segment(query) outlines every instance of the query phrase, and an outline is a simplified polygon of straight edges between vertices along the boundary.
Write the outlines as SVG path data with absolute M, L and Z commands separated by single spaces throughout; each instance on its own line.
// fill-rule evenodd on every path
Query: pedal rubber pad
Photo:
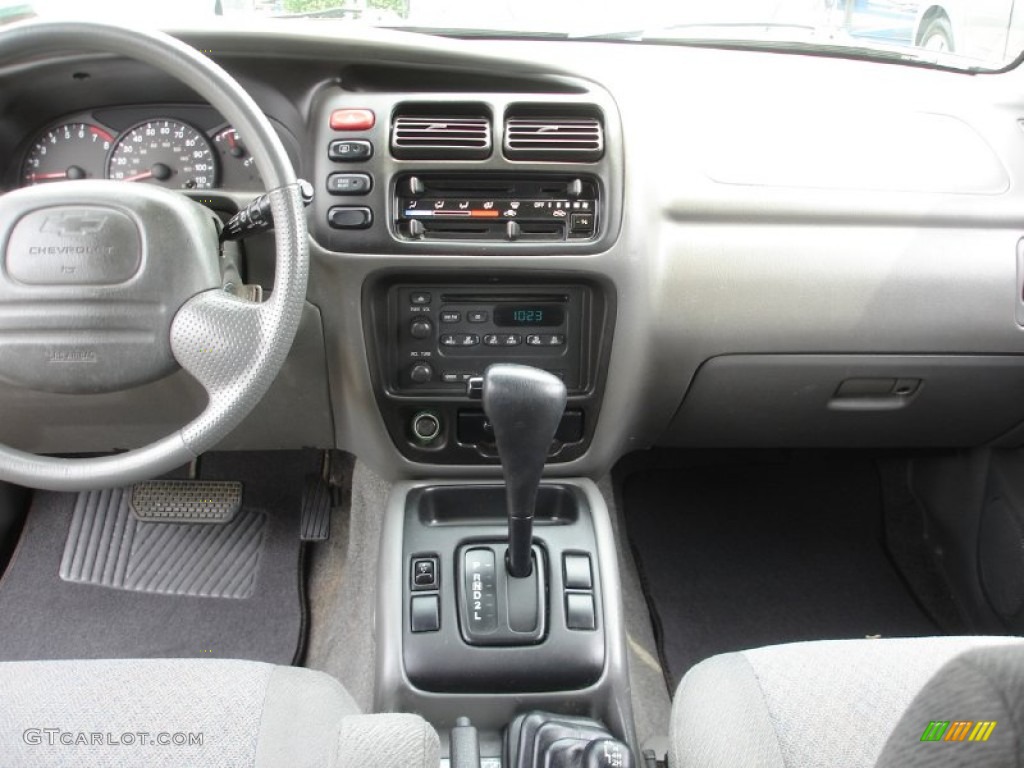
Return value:
M 232 521 L 241 507 L 243 485 L 239 482 L 227 481 L 162 480 L 139 483 L 132 487 L 130 497 L 130 507 L 136 518 L 144 522 L 181 523 L 204 523 L 223 524 Z
M 330 515 L 332 503 L 330 486 L 320 477 L 316 475 L 307 475 L 303 489 L 300 532 L 300 540 L 305 541 L 322 541 L 328 539 L 330 534 Z
M 61 580 L 132 591 L 172 595 L 242 599 L 250 597 L 254 589 L 267 529 L 267 514 L 261 511 L 244 508 L 226 523 L 205 517 L 178 523 L 164 516 L 157 522 L 141 521 L 131 507 L 132 487 L 78 493 L 59 570 Z

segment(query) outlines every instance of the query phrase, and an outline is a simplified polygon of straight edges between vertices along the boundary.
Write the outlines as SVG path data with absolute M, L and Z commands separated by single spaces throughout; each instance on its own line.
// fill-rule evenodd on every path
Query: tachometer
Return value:
M 79 122 L 60 125 L 48 131 L 33 144 L 28 153 L 23 167 L 22 180 L 25 185 L 54 181 L 102 178 L 104 174 L 104 162 L 114 139 L 110 133 L 95 125 Z
M 211 189 L 216 183 L 216 160 L 209 142 L 198 130 L 182 122 L 169 119 L 157 119 L 140 124 L 126 132 L 115 145 L 108 163 L 108 179 L 145 182 L 180 189 Z

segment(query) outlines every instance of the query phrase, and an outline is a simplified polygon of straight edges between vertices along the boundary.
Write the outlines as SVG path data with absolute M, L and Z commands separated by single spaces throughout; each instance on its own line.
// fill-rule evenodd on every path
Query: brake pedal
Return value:
M 139 521 L 163 523 L 201 523 L 224 524 L 232 521 L 241 507 L 243 486 L 238 481 L 162 480 L 139 483 L 132 487 L 129 501 L 132 512 Z

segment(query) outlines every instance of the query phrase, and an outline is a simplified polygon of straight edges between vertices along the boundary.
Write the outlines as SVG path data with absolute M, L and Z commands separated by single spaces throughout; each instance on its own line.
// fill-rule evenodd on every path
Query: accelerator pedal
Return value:
M 300 540 L 305 541 L 323 541 L 328 539 L 330 535 L 330 521 L 332 502 L 332 490 L 328 482 L 318 475 L 311 474 L 306 476 L 303 489 L 300 531 Z

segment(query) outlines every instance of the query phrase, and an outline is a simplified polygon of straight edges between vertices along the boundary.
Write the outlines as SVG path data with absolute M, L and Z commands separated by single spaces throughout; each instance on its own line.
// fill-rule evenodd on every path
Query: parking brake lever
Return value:
M 509 364 L 494 364 L 487 368 L 481 382 L 469 382 L 470 397 L 479 391 L 487 418 L 492 425 L 505 479 L 509 528 L 508 571 L 512 577 L 528 577 L 532 570 L 532 529 L 537 493 L 547 456 L 567 403 L 566 387 L 559 378 L 545 371 L 528 366 Z

